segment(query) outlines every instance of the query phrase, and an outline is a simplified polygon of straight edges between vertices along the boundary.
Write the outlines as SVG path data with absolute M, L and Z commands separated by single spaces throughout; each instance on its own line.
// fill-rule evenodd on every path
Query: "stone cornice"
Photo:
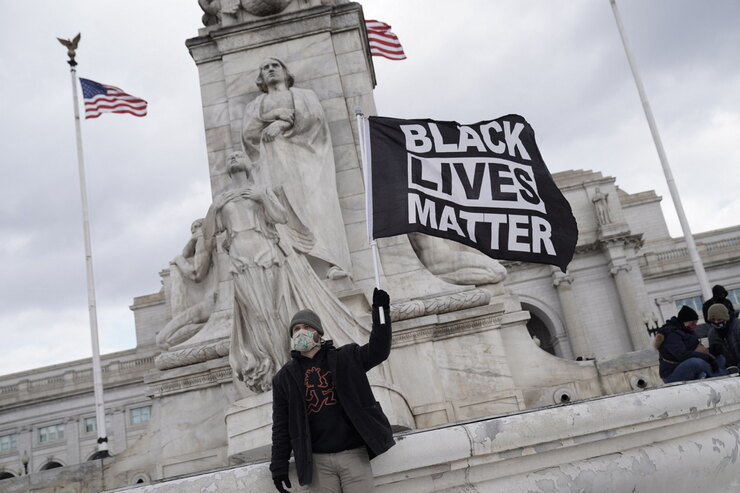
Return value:
M 429 325 L 393 332 L 393 347 L 400 347 L 408 345 L 440 340 L 500 328 L 503 315 L 494 313 L 479 317 L 460 321 L 440 324 Z
M 638 251 L 643 246 L 644 242 L 642 234 L 624 234 L 600 239 L 594 242 L 578 245 L 576 247 L 574 255 L 584 255 L 603 251 L 611 246 L 620 245 L 633 248 Z M 505 260 L 500 263 L 509 271 L 514 271 L 527 269 L 535 265 L 541 265 L 527 262 L 517 261 L 507 261 Z
M 626 233 L 608 237 L 601 238 L 596 242 L 604 248 L 609 248 L 610 246 L 617 245 L 634 248 L 635 250 L 639 250 L 644 244 L 643 236 L 641 233 L 633 234 Z
M 0 381 L 0 408 L 7 408 L 30 405 L 60 398 L 91 393 L 93 389 L 91 361 L 56 366 L 50 371 L 25 372 L 22 379 L 15 375 L 4 382 Z M 145 374 L 154 368 L 154 355 L 144 353 L 130 358 L 112 359 L 104 358 L 102 369 L 104 387 L 108 390 L 115 388 L 142 382 Z
M 165 373 L 161 380 L 149 383 L 148 388 L 147 395 L 154 397 L 160 397 L 214 386 L 233 382 L 233 373 L 231 368 L 226 361 L 225 365 L 217 367 L 186 374 L 169 377 Z
M 480 306 L 487 305 L 491 299 L 491 295 L 488 291 L 481 289 L 475 289 L 467 291 L 441 296 L 420 299 L 416 299 L 406 302 L 391 305 L 391 320 L 398 321 L 430 315 L 447 313 Z

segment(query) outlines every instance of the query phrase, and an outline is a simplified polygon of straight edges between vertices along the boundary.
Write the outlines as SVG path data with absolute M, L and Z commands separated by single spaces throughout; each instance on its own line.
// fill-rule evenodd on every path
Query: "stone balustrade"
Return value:
M 92 375 L 91 360 L 82 360 L 29 372 L 23 372 L 0 377 L 0 407 L 8 407 L 20 405 L 30 400 L 53 398 L 63 394 L 91 391 L 93 379 Z M 102 363 L 102 372 L 104 385 L 118 384 L 126 381 L 143 379 L 143 375 L 154 368 L 154 354 L 141 355 L 131 351 L 104 356 Z

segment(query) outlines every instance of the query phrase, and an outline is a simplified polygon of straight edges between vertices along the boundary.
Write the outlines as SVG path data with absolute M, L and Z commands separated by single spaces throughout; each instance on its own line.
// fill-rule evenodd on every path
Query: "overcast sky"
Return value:
M 101 348 L 105 353 L 135 346 L 133 315 L 129 309 L 133 298 L 160 290 L 159 272 L 181 250 L 189 236 L 190 221 L 202 216 L 211 202 L 197 71 L 183 42 L 198 33 L 201 13 L 196 0 L 114 1 L 90 0 L 38 0 L 3 4 L 6 20 L 0 34 L 2 137 L 0 141 L 0 278 L 0 375 L 91 356 L 71 86 L 64 48 L 54 39 L 83 33 L 78 53 L 78 75 L 121 88 L 150 102 L 147 118 L 108 114 L 83 123 Z M 653 189 L 663 196 L 663 209 L 672 235 L 681 235 L 608 0 L 364 0 L 365 18 L 389 22 L 405 47 L 408 59 L 399 63 L 375 57 L 377 109 L 382 116 L 425 117 L 471 123 L 517 112 L 535 128 L 540 149 L 550 170 L 591 169 L 617 178 L 617 184 L 629 193 Z M 739 224 L 740 159 L 740 1 L 619 0 L 619 6 L 692 229 L 695 233 Z

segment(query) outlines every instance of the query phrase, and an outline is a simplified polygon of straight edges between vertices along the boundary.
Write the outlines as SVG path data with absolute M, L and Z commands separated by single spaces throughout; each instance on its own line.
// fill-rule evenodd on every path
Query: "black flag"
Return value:
M 380 117 L 369 117 L 370 145 L 366 156 L 371 168 L 371 230 L 373 238 L 387 237 L 411 232 L 419 232 L 456 241 L 470 246 L 493 258 L 557 265 L 564 272 L 573 256 L 578 237 L 578 230 L 570 205 L 556 186 L 537 148 L 533 129 L 520 115 L 508 115 L 497 119 L 463 126 L 455 122 L 428 120 L 408 120 Z

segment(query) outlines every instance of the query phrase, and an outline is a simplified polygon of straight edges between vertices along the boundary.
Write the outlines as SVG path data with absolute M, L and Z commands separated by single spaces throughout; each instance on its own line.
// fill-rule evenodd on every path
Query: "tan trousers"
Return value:
M 363 447 L 336 453 L 319 454 L 313 453 L 313 478 L 308 490 L 312 493 L 366 493 L 375 492 L 372 471 L 366 449 Z

